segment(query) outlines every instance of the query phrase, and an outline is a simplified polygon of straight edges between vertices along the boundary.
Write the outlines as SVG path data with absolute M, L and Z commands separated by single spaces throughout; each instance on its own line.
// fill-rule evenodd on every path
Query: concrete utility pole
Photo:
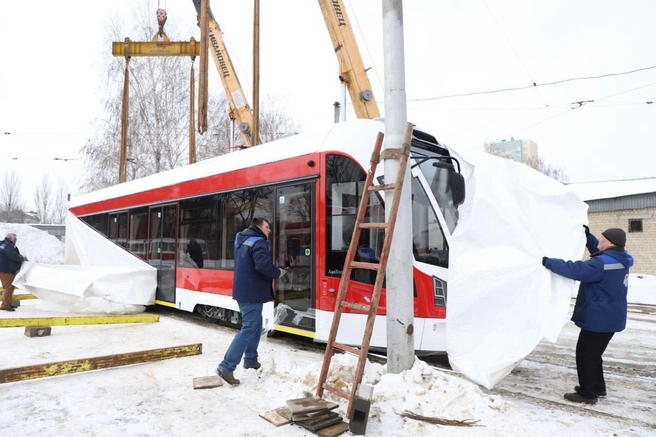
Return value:
M 259 111 L 260 107 L 259 100 L 260 64 L 259 66 L 260 40 L 260 0 L 254 0 L 254 22 L 253 45 L 253 118 L 252 141 L 252 145 L 255 146 L 259 144 Z
M 410 161 L 408 160 L 392 243 L 392 250 L 389 255 L 386 274 L 387 331 L 388 372 L 399 373 L 412 367 L 414 362 L 414 308 L 412 266 L 412 219 Z M 404 45 L 402 0 L 383 0 L 383 24 L 385 83 L 385 136 L 383 149 L 402 148 L 407 122 L 404 61 Z M 386 159 L 384 163 L 385 184 L 394 184 L 399 168 L 399 159 Z M 393 192 L 388 190 L 385 194 L 386 205 L 392 205 Z M 390 212 L 386 207 L 386 222 Z

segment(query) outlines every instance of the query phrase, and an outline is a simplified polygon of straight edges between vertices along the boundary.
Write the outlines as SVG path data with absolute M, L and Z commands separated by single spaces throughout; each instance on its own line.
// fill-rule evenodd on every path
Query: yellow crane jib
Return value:
M 221 29 L 210 9 L 208 35 L 210 50 L 223 85 L 226 92 L 226 96 L 230 107 L 229 115 L 231 119 L 237 122 L 245 146 L 249 147 L 253 145 L 252 137 L 253 114 L 240 83 L 229 55 L 223 38 Z M 201 7 L 201 0 L 192 0 L 196 9 L 198 17 L 200 17 Z
M 340 80 L 346 84 L 357 118 L 376 118 L 381 116 L 376 103 L 362 58 L 342 0 L 318 0 L 332 43 L 340 65 Z

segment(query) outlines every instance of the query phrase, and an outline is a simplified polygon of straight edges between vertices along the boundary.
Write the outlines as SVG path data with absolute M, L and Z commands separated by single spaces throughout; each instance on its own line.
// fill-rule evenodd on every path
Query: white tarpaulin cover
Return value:
M 81 312 L 99 312 L 117 314 L 133 313 L 143 311 L 146 305 L 154 304 L 157 281 L 156 269 L 111 242 L 69 212 L 66 218 L 66 248 L 64 265 L 53 265 L 25 262 L 13 282 L 16 287 L 27 290 L 46 303 L 46 307 L 60 311 Z
M 587 205 L 564 185 L 522 164 L 481 153 L 464 158 L 472 167 L 466 165 L 466 201 L 459 209 L 460 218 L 450 244 L 449 288 L 447 318 L 447 350 L 452 367 L 480 385 L 491 388 L 529 354 L 543 338 L 555 342 L 566 320 L 575 282 L 552 273 L 541 265 L 542 256 L 580 260 L 586 243 L 582 226 L 587 223 Z

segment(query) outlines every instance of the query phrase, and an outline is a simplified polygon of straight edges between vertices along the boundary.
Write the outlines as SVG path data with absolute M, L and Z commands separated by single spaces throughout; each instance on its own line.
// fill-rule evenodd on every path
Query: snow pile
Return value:
M 367 361 L 362 382 L 374 386 L 373 396 L 367 428 L 367 435 L 403 436 L 412 435 L 424 435 L 431 432 L 454 436 L 466 433 L 484 435 L 491 430 L 503 430 L 514 422 L 522 422 L 512 403 L 505 402 L 498 396 L 486 395 L 473 383 L 437 370 L 417 359 L 412 369 L 398 374 L 386 374 L 386 366 Z M 295 366 L 289 355 L 276 355 L 264 360 L 261 378 L 268 381 L 275 379 L 275 386 L 280 387 L 290 383 L 289 389 L 298 397 L 315 394 L 321 367 L 321 361 L 304 366 Z M 350 390 L 358 358 L 348 355 L 334 355 L 327 380 L 330 385 L 346 390 Z M 406 412 L 452 420 L 477 421 L 476 426 L 471 428 L 445 427 L 401 417 Z M 346 418 L 347 402 L 327 391 L 323 397 L 340 404 L 339 413 Z
M 629 303 L 656 305 L 656 276 L 652 275 L 631 273 L 629 277 L 629 287 L 627 299 Z
M 17 246 L 21 254 L 25 256 L 32 262 L 47 264 L 59 264 L 63 263 L 64 257 L 64 249 L 65 245 L 55 237 L 46 232 L 25 224 L 0 223 L 0 239 L 3 239 L 7 233 L 14 233 L 17 237 Z

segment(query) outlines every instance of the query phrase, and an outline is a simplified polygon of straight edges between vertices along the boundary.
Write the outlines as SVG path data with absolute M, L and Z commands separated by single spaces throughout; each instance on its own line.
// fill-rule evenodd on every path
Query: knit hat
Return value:
M 624 230 L 617 228 L 610 228 L 605 231 L 601 234 L 611 243 L 618 247 L 624 247 L 626 243 L 626 234 Z

